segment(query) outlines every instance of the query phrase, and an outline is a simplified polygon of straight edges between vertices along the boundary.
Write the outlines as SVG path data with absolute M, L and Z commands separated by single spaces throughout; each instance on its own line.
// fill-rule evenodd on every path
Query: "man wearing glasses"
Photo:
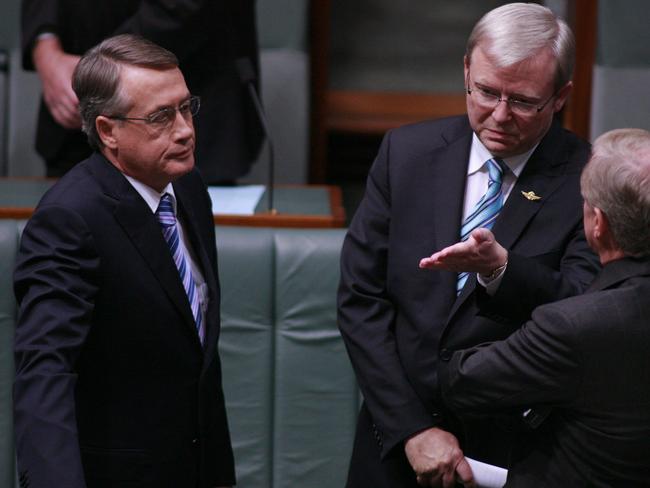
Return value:
M 457 350 L 506 337 L 529 317 L 535 306 L 583 292 L 598 269 L 597 258 L 589 249 L 583 233 L 579 176 L 589 156 L 589 145 L 561 127 L 553 116 L 562 109 L 571 89 L 574 43 L 570 28 L 547 8 L 534 4 L 512 3 L 491 11 L 478 22 L 468 40 L 464 62 L 467 115 L 421 123 L 393 130 L 386 135 L 370 173 L 364 198 L 352 222 L 343 247 L 339 296 L 339 324 L 365 400 L 360 412 L 347 487 L 387 488 L 425 486 L 454 486 L 455 476 L 471 485 L 472 473 L 464 455 L 504 466 L 514 432 L 535 420 L 529 415 L 524 420 L 519 413 L 498 419 L 455 417 L 444 409 L 440 401 L 436 365 Z M 478 314 L 481 299 L 490 303 L 490 315 Z
M 199 99 L 190 95 L 175 55 L 148 41 L 128 34 L 105 40 L 82 57 L 72 78 L 84 128 L 95 154 L 69 171 L 43 198 L 23 232 L 14 280 L 19 309 L 15 341 L 16 373 L 14 399 L 17 458 L 21 487 L 170 487 L 211 488 L 235 484 L 234 465 L 225 410 L 217 343 L 219 332 L 219 294 L 214 229 L 209 196 L 194 166 L 195 135 L 193 117 L 199 111 Z

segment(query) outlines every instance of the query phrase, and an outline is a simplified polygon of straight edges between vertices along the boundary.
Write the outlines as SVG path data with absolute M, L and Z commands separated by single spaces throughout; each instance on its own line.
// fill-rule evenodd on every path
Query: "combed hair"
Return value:
M 571 79 L 574 67 L 575 49 L 575 42 L 573 34 L 566 22 L 556 16 L 550 9 L 535 3 L 510 3 L 492 10 L 483 16 L 476 24 L 469 37 L 466 47 L 466 57 L 469 62 L 473 51 L 479 45 L 498 67 L 507 67 L 537 55 L 542 49 L 549 49 L 553 54 L 557 62 L 555 80 L 555 90 L 559 89 Z
M 650 256 L 650 131 L 629 128 L 612 130 L 598 137 L 594 143 L 592 156 L 581 175 L 581 189 L 584 200 L 589 206 L 599 208 L 607 217 L 615 242 L 626 255 L 638 257 Z
M 95 120 L 100 115 L 115 115 L 128 112 L 130 101 L 121 96 L 120 84 L 121 66 L 127 65 L 159 70 L 178 68 L 178 60 L 173 53 L 141 37 L 130 34 L 122 34 L 105 40 L 85 53 L 79 62 L 73 73 L 72 87 L 79 100 L 79 109 L 82 121 L 82 129 L 87 136 L 90 146 L 98 151 L 103 145 L 96 129 Z

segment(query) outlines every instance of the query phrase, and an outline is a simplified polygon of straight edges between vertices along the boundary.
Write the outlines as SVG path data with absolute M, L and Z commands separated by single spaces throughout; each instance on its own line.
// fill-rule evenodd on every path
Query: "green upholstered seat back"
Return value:
M 15 220 L 0 220 L 0 488 L 11 488 L 15 486 L 15 473 L 13 424 L 12 407 L 12 391 L 14 367 L 13 356 L 13 338 L 15 326 L 16 308 L 13 291 L 12 275 L 15 258 L 17 251 L 20 232 L 23 223 Z
M 222 298 L 222 333 L 220 345 L 224 370 L 224 385 L 237 466 L 238 487 L 331 487 L 344 485 L 358 407 L 357 389 L 353 373 L 336 326 L 336 289 L 338 281 L 338 260 L 344 232 L 340 229 L 266 229 L 217 227 L 217 237 Z

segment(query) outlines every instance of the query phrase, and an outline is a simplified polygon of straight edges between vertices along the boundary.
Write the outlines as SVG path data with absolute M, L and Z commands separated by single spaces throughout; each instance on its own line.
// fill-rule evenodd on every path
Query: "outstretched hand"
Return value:
M 420 260 L 419 267 L 429 269 L 444 270 L 458 272 L 474 272 L 484 275 L 488 275 L 506 263 L 508 258 L 508 251 L 496 241 L 493 233 L 485 228 L 474 229 L 466 241 L 457 243 Z

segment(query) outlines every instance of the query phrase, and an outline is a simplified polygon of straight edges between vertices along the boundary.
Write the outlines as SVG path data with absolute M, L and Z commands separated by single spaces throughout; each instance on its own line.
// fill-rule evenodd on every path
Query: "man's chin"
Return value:
M 503 158 L 512 156 L 516 154 L 518 149 L 516 142 L 519 142 L 508 138 L 485 138 L 482 142 L 487 149 L 496 157 Z
M 194 168 L 195 162 L 193 154 L 192 156 L 182 159 L 169 159 L 167 166 L 167 170 L 168 174 L 173 174 L 175 179 L 184 175 L 190 172 Z

